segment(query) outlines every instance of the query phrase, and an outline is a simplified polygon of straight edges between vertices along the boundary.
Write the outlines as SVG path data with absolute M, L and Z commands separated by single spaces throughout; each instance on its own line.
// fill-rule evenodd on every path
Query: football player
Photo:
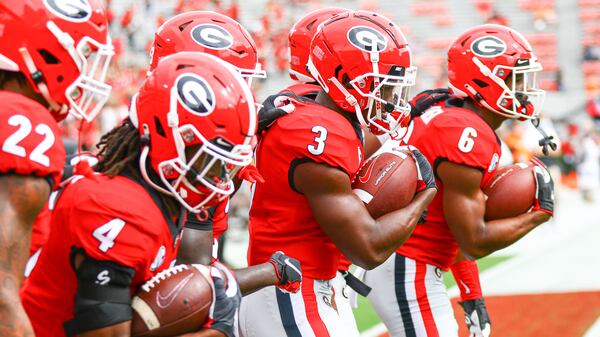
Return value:
M 248 255 L 250 266 L 268 261 L 271 249 L 281 249 L 298 258 L 302 264 L 303 280 L 300 292 L 296 294 L 283 293 L 277 288 L 265 288 L 244 298 L 240 314 L 240 331 L 246 336 L 359 336 L 354 325 L 347 324 L 339 316 L 340 304 L 335 301 L 335 295 L 345 283 L 337 271 L 341 253 L 360 266 L 370 269 L 382 262 L 409 236 L 422 213 L 435 194 L 435 186 L 430 167 L 417 150 L 414 154 L 425 181 L 420 183 L 423 187 L 407 207 L 376 219 L 370 216 L 361 200 L 352 193 L 351 182 L 363 160 L 362 127 L 393 133 L 407 121 L 410 109 L 405 97 L 416 77 L 407 43 L 398 27 L 386 18 L 374 13 L 357 11 L 342 13 L 321 24 L 310 46 L 309 71 L 322 87 L 315 101 L 299 100 L 294 102 L 294 112 L 278 119 L 261 137 L 256 152 L 256 166 L 265 178 L 265 183 L 255 185 L 250 217 L 250 243 Z
M 234 190 L 232 178 L 241 167 L 250 164 L 252 157 L 251 141 L 255 134 L 257 119 L 254 100 L 245 81 L 230 65 L 209 54 L 181 52 L 161 59 L 133 100 L 129 118 L 121 125 L 102 137 L 96 173 L 90 170 L 85 174 L 76 175 L 66 182 L 52 203 L 51 232 L 37 263 L 22 291 L 22 303 L 30 318 L 37 336 L 129 336 L 132 315 L 131 298 L 136 289 L 147 280 L 172 264 L 180 241 L 186 210 L 193 213 L 214 205 Z M 235 281 L 229 280 L 227 286 L 213 275 L 215 292 L 219 298 L 209 316 L 209 324 L 199 336 L 233 336 L 240 295 Z
M 427 210 L 426 222 L 416 228 L 411 237 L 382 265 L 367 273 L 366 283 L 377 285 L 368 297 L 388 329 L 391 336 L 457 336 L 458 328 L 442 278 L 443 271 L 447 271 L 455 260 L 459 248 L 469 260 L 482 257 L 512 244 L 552 216 L 553 208 L 553 182 L 543 166 L 536 166 L 534 175 L 537 185 L 535 204 L 530 211 L 517 217 L 491 221 L 484 221 L 485 199 L 482 189 L 496 171 L 500 155 L 500 143 L 494 131 L 507 119 L 536 119 L 539 115 L 545 92 L 537 88 L 536 75 L 542 68 L 529 43 L 521 34 L 510 28 L 497 25 L 482 25 L 467 30 L 450 45 L 448 52 L 448 76 L 451 98 L 431 107 L 421 117 L 414 120 L 405 139 L 409 143 L 421 149 L 434 169 L 436 180 L 440 190 Z M 472 336 L 489 336 L 489 318 L 479 313 L 486 313 L 481 301 L 474 300 L 463 304 Z
M 23 270 L 28 254 L 32 223 L 47 200 L 50 193 L 59 183 L 65 159 L 65 152 L 57 122 L 63 120 L 69 113 L 76 117 L 91 120 L 99 111 L 108 97 L 111 87 L 104 82 L 113 47 L 107 34 L 107 18 L 98 0 L 83 0 L 75 4 L 66 1 L 18 0 L 7 0 L 0 3 L 0 203 L 1 232 L 0 242 L 3 252 L 0 263 L 0 336 L 23 336 L 31 334 L 31 328 L 19 302 L 18 289 L 23 277 Z
M 174 16 L 168 20 L 157 30 L 152 48 L 150 69 L 153 69 L 161 58 L 182 51 L 191 51 L 204 52 L 215 56 L 231 64 L 251 86 L 252 79 L 267 77 L 258 60 L 256 44 L 246 29 L 236 21 L 224 15 L 210 11 L 191 11 Z M 198 263 L 209 264 L 216 255 L 220 235 L 227 230 L 227 226 L 229 198 L 225 198 L 219 204 L 196 215 L 191 215 L 186 223 L 178 258 L 178 263 Z M 266 286 L 276 285 L 287 291 L 294 292 L 298 290 L 301 279 L 301 269 L 298 261 L 279 252 L 275 252 L 268 261 L 260 265 L 234 271 L 243 295 Z M 253 170 L 244 168 L 238 175 L 254 182 Z

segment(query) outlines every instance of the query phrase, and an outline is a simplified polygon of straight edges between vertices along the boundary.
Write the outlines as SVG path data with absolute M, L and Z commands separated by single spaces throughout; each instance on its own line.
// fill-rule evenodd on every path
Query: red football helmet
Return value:
M 289 36 L 289 76 L 294 80 L 308 83 L 316 81 L 305 68 L 308 61 L 311 41 L 317 31 L 318 26 L 323 22 L 340 13 L 348 11 L 348 9 L 333 7 L 315 10 L 309 13 L 296 22 L 290 31 Z
M 536 74 L 542 70 L 542 65 L 533 53 L 532 48 L 526 39 L 518 32 L 508 27 L 494 24 L 487 24 L 474 27 L 466 31 L 451 44 L 448 51 L 448 73 L 449 87 L 452 93 L 460 97 L 470 97 L 476 102 L 487 109 L 506 117 L 510 118 L 533 119 L 538 118 L 545 96 L 545 92 L 537 87 Z
M 63 120 L 70 111 L 74 116 L 90 121 L 98 114 L 106 102 L 112 87 L 104 82 L 111 57 L 114 53 L 108 31 L 107 19 L 99 0 L 3 0 L 0 5 L 0 69 L 23 73 L 36 91 L 40 93 L 48 103 L 51 111 L 57 120 Z
M 378 14 L 364 11 L 350 11 L 337 15 L 321 24 L 311 43 L 309 59 L 307 66 L 308 70 L 336 104 L 346 111 L 354 111 L 361 125 L 368 126 L 374 134 L 390 133 L 397 137 L 397 131 L 407 125 L 410 119 L 410 107 L 408 103 L 409 88 L 415 84 L 416 70 L 411 61 L 412 57 L 405 37 L 397 26 L 386 18 Z M 363 116 L 362 110 L 367 110 L 367 117 Z
M 253 97 L 247 84 L 231 65 L 209 54 L 197 52 L 180 52 L 160 59 L 154 70 L 150 73 L 138 94 L 133 98 L 130 117 L 134 125 L 138 128 L 144 144 L 140 158 L 140 169 L 145 180 L 154 188 L 175 198 L 190 211 L 197 212 L 217 204 L 224 197 L 232 194 L 234 190 L 232 178 L 239 169 L 252 162 L 252 139 L 255 134 L 257 123 L 257 114 Z M 154 172 L 148 172 L 146 168 L 148 164 Z
M 256 44 L 246 29 L 236 21 L 224 15 L 210 11 L 192 11 L 176 15 L 161 25 L 157 30 L 151 52 L 151 62 L 150 69 L 154 69 L 159 59 L 165 56 L 182 51 L 195 51 L 204 52 L 218 57 L 234 66 L 247 81 L 251 83 L 252 78 L 266 78 L 266 73 L 261 68 L 258 57 Z

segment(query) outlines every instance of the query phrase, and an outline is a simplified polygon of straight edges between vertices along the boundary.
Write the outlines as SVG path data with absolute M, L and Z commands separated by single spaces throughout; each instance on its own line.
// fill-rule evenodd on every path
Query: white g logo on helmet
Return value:
M 199 76 L 191 73 L 185 73 L 178 77 L 175 82 L 178 96 L 177 95 L 178 100 L 184 108 L 195 115 L 206 116 L 212 113 L 215 107 L 215 97 L 214 93 L 206 81 Z
M 370 27 L 364 26 L 355 26 L 348 31 L 347 37 L 351 44 L 357 48 L 369 52 L 374 51 L 379 52 L 383 51 L 387 46 L 387 40 L 383 34 L 375 29 Z M 373 49 L 374 45 L 376 47 Z
M 55 15 L 62 19 L 74 22 L 85 22 L 90 18 L 92 11 L 91 5 L 89 4 L 88 0 L 44 0 L 45 6 Z
M 497 37 L 491 36 L 484 36 L 475 40 L 471 45 L 471 49 L 474 54 L 481 57 L 494 57 L 502 54 L 506 51 L 507 47 L 505 42 Z
M 231 33 L 222 27 L 212 24 L 202 24 L 195 27 L 191 30 L 191 35 L 193 40 L 197 43 L 207 48 L 220 50 L 230 48 L 233 44 L 233 37 Z

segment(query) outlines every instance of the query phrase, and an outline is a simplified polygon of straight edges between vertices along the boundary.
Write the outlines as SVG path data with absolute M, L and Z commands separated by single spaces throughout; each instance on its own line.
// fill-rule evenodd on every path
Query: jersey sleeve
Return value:
M 428 137 L 435 137 L 438 141 L 430 142 L 425 145 L 431 147 L 430 152 L 434 153 L 437 160 L 447 160 L 451 162 L 476 168 L 485 171 L 489 169 L 497 142 L 497 139 L 490 127 L 479 123 L 468 123 L 451 119 L 442 124 L 440 119 L 429 132 Z
M 105 261 L 112 261 L 124 266 L 133 268 L 137 270 L 148 270 L 154 259 L 160 245 L 159 234 L 151 230 L 156 226 L 151 226 L 152 222 L 156 220 L 141 207 L 136 207 L 136 204 L 132 204 L 128 207 L 122 207 L 128 204 L 122 200 L 103 198 L 101 194 L 86 196 L 77 201 L 71 203 L 68 219 L 74 236 L 73 241 L 77 247 L 83 249 L 88 256 L 96 260 Z M 86 193 L 85 188 L 79 193 L 74 194 Z
M 306 116 L 302 116 L 294 123 L 280 123 L 282 131 L 281 139 L 282 144 L 288 151 L 293 152 L 295 157 L 300 160 L 305 158 L 318 163 L 324 163 L 342 170 L 352 177 L 359 166 L 362 155 L 362 150 L 356 134 L 349 123 L 345 120 L 320 118 L 306 118 Z
M 0 173 L 14 173 L 27 176 L 31 175 L 52 178 L 53 188 L 57 188 L 61 177 L 65 161 L 65 152 L 60 131 L 55 121 L 49 112 L 40 104 L 19 95 L 1 92 L 0 97 L 1 102 L 0 113 Z

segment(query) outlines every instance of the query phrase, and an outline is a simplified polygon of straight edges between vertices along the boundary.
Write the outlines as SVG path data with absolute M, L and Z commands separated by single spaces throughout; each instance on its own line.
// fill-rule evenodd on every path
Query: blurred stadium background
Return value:
M 559 151 L 541 159 L 549 166 L 557 184 L 557 210 L 555 218 L 515 245 L 479 261 L 484 292 L 491 316 L 493 336 L 536 337 L 600 337 L 600 116 L 600 0 L 362 0 L 358 1 L 282 0 L 104 0 L 110 13 L 111 31 L 117 53 L 109 73 L 114 92 L 104 111 L 94 123 L 81 126 L 84 147 L 92 151 L 100 135 L 109 130 L 127 115 L 129 99 L 142 83 L 149 62 L 148 51 L 157 27 L 174 14 L 189 10 L 214 10 L 230 16 L 242 23 L 253 35 L 258 45 L 262 63 L 268 74 L 268 80 L 255 81 L 254 88 L 258 101 L 292 83 L 287 74 L 287 34 L 295 21 L 310 10 L 330 6 L 376 11 L 387 16 L 399 25 L 409 41 L 418 70 L 418 81 L 414 93 L 427 88 L 445 86 L 445 52 L 450 41 L 468 27 L 487 22 L 509 25 L 524 34 L 532 44 L 545 69 L 540 82 L 548 92 L 542 122 L 545 128 L 561 141 Z M 249 195 L 243 190 L 236 197 L 230 211 L 230 228 L 223 246 L 226 261 L 235 266 L 245 265 L 246 226 Z M 537 145 L 538 133 L 529 123 L 506 123 L 498 133 L 507 145 L 504 160 L 525 161 L 532 155 L 542 156 Z M 385 336 L 385 330 L 366 301 L 361 300 L 355 315 L 363 336 Z M 79 123 L 71 121 L 63 125 L 66 140 L 74 150 L 80 127 Z M 455 311 L 461 327 L 461 336 L 466 336 L 460 307 L 456 306 Z M 450 275 L 445 275 L 452 296 L 459 295 Z

